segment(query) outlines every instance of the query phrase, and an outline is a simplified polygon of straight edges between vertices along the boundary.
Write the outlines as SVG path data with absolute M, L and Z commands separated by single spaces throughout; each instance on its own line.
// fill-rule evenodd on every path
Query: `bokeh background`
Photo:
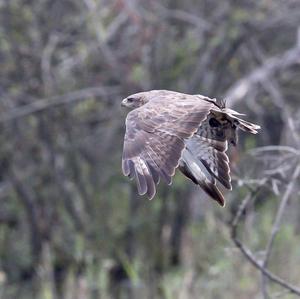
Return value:
M 206 0 L 0 0 L 0 294 L 0 298 L 80 299 L 113 298 L 202 298 L 207 299 L 230 298 L 296 298 L 300 293 L 300 197 L 299 190 L 300 120 L 300 0 L 264 0 L 260 1 Z M 167 89 L 225 99 L 230 107 L 247 114 L 247 119 L 263 126 L 260 134 L 252 137 L 241 132 L 239 146 L 229 150 L 234 189 L 226 193 L 227 205 L 221 208 L 178 172 L 171 187 L 160 184 L 156 198 L 151 201 L 137 195 L 135 184 L 122 176 L 120 165 L 126 113 L 120 106 L 121 100 L 129 94 L 148 89 Z M 256 262 L 291 286 L 287 288 L 267 278 L 245 256 L 236 238 L 249 249 Z

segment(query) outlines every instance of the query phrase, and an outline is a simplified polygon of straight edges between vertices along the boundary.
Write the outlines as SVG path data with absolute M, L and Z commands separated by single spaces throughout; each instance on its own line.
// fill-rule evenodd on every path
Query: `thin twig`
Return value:
M 296 168 L 288 185 L 278 208 L 274 223 L 273 224 L 270 237 L 266 247 L 264 261 L 263 259 L 262 266 L 264 268 L 266 268 L 268 264 L 270 257 L 275 238 L 280 228 L 283 215 L 289 199 L 292 192 L 294 188 L 295 183 L 300 173 L 300 166 L 299 164 Z M 264 273 L 262 273 L 262 287 L 265 298 L 268 298 L 267 294 L 266 285 L 266 277 Z
M 272 145 L 270 146 L 265 146 L 252 149 L 248 152 L 251 154 L 255 154 L 268 151 L 284 151 L 292 153 L 296 155 L 300 155 L 300 151 L 294 148 L 295 147 L 287 146 L 276 145 L 272 146 Z
M 262 265 L 255 257 L 249 248 L 244 245 L 237 237 L 237 228 L 242 216 L 244 213 L 250 201 L 254 198 L 255 194 L 249 194 L 243 201 L 240 206 L 232 222 L 231 227 L 231 237 L 233 241 L 237 247 L 251 264 L 258 269 L 268 278 L 275 283 L 276 283 L 290 291 L 292 293 L 300 296 L 300 288 L 297 287 L 290 284 L 270 271 L 264 267 Z
M 272 281 L 285 288 L 290 291 L 290 292 L 299 296 L 300 296 L 300 288 L 297 287 L 290 284 L 267 269 L 263 267 L 262 266 L 257 260 L 254 256 L 252 252 L 238 239 L 237 238 L 233 238 L 233 240 L 238 249 L 240 249 L 240 250 L 251 264 L 258 269 L 267 277 Z
M 212 26 L 211 25 L 208 21 L 195 14 L 192 14 L 186 11 L 178 9 L 170 9 L 165 7 L 158 2 L 157 1 L 156 6 L 158 10 L 161 15 L 167 18 L 180 20 L 195 26 L 200 29 L 202 30 L 206 30 L 206 31 L 210 30 Z

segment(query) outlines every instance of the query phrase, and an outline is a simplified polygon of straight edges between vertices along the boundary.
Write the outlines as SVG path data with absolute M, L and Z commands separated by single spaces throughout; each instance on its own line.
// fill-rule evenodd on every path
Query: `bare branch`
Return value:
M 51 72 L 51 61 L 53 53 L 59 41 L 59 36 L 56 34 L 51 34 L 49 39 L 43 51 L 42 56 L 41 63 L 42 77 L 46 92 L 49 92 L 53 87 L 53 80 Z
M 101 96 L 109 96 L 118 94 L 120 92 L 120 88 L 117 86 L 112 86 L 108 87 L 92 87 L 71 92 L 60 96 L 56 96 L 48 98 L 37 100 L 30 104 L 19 107 L 14 108 L 4 114 L 0 115 L 0 122 L 4 123 L 15 119 L 27 116 L 31 114 L 39 112 L 55 106 L 63 105 L 79 101 L 90 97 Z
M 195 15 L 183 10 L 177 9 L 169 9 L 165 7 L 158 2 L 157 1 L 156 6 L 159 10 L 159 13 L 163 15 L 163 16 L 167 18 L 180 20 L 193 25 L 204 30 L 208 30 L 211 28 L 211 24 L 204 19 L 199 16 Z
M 84 0 L 85 5 L 90 15 L 91 21 L 95 29 L 95 34 L 98 41 L 98 46 L 105 58 L 105 60 L 111 67 L 112 72 L 117 73 L 118 68 L 117 64 L 117 60 L 113 53 L 112 49 L 107 43 L 107 41 L 104 33 L 105 31 L 104 27 L 101 21 L 103 19 L 99 17 L 98 11 L 99 13 L 97 2 L 93 0 Z
M 244 255 L 251 264 L 258 269 L 267 277 L 272 281 L 285 288 L 290 291 L 290 292 L 299 296 L 300 296 L 300 288 L 294 286 L 288 283 L 284 280 L 271 272 L 267 269 L 263 267 L 262 266 L 257 260 L 254 256 L 252 252 L 238 239 L 236 237 L 232 237 L 235 244 L 238 248 Z
M 37 210 L 35 197 L 33 192 L 28 185 L 22 183 L 15 170 L 11 169 L 9 175 L 9 179 L 12 184 L 15 191 L 18 196 L 18 198 L 23 206 L 25 211 L 26 211 L 26 215 L 28 223 L 30 229 L 31 251 L 32 257 L 38 262 L 40 256 L 42 243 L 42 239 L 41 234 L 39 228 L 40 226 L 38 222 L 38 214 Z
M 300 148 L 300 143 L 299 136 L 296 131 L 292 116 L 286 104 L 286 100 L 275 77 L 271 75 L 268 77 L 266 77 L 261 80 L 261 83 L 266 91 L 268 92 L 274 101 L 274 103 L 281 111 L 282 116 L 285 120 L 284 123 L 287 127 L 292 136 L 297 147 Z M 258 59 L 262 62 L 266 60 L 266 57 L 258 43 L 259 42 L 253 41 L 252 44 L 254 48 L 254 52 L 255 52 Z M 298 40 L 297 43 L 297 48 L 300 49 L 298 46 Z M 300 28 L 299 31 L 300 33 Z
M 284 146 L 278 145 L 274 146 L 270 145 L 272 146 L 265 146 L 256 148 L 249 151 L 249 153 L 254 154 L 270 151 L 284 151 L 289 152 L 296 155 L 300 155 L 300 151 L 290 146 Z
M 237 237 L 237 228 L 242 216 L 245 212 L 247 207 L 251 200 L 256 196 L 249 193 L 243 201 L 240 206 L 232 222 L 231 227 L 231 237 L 233 241 L 237 247 L 251 264 L 262 272 L 267 278 L 290 291 L 290 292 L 300 296 L 300 288 L 297 287 L 290 284 L 270 271 L 259 262 L 255 257 L 249 248 L 244 245 Z
M 286 69 L 292 66 L 300 63 L 300 48 L 297 42 L 295 47 L 286 51 L 282 54 L 268 59 L 259 67 L 254 70 L 249 74 L 245 77 L 241 79 L 232 86 L 226 93 L 225 98 L 229 100 L 231 105 L 235 104 L 247 95 L 248 92 L 257 84 L 269 77 L 274 75 L 277 71 L 281 71 Z
M 270 257 L 275 238 L 280 228 L 283 215 L 289 199 L 294 187 L 296 181 L 299 176 L 300 172 L 300 166 L 299 164 L 296 168 L 288 185 L 278 208 L 275 220 L 273 224 L 271 234 L 269 240 L 267 244 L 265 253 L 265 257 L 261 265 L 262 265 L 263 268 L 266 268 L 268 264 Z M 262 285 L 263 293 L 267 299 L 266 292 L 267 294 L 266 285 L 266 276 L 263 272 L 262 275 Z

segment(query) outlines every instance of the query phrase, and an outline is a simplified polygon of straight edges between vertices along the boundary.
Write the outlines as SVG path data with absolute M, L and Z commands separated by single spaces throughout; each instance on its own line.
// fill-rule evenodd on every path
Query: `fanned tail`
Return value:
M 242 130 L 246 132 L 252 133 L 253 134 L 257 134 L 259 129 L 261 128 L 260 126 L 244 120 L 240 118 L 234 117 L 235 121 L 237 121 L 237 126 Z

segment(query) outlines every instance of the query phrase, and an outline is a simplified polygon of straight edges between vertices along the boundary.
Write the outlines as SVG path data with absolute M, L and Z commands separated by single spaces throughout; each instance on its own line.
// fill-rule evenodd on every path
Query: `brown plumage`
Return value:
M 223 206 L 226 201 L 216 185 L 216 179 L 227 188 L 231 190 L 231 183 L 229 161 L 226 152 L 229 143 L 236 145 L 237 141 L 237 128 L 255 134 L 260 127 L 238 118 L 239 113 L 225 107 L 225 103 L 199 95 L 191 95 L 165 90 L 152 90 L 131 95 L 122 101 L 122 105 L 133 109 L 126 118 L 126 129 L 122 161 L 122 167 L 124 175 L 136 178 L 139 195 L 146 194 L 151 199 L 155 196 L 156 186 L 161 178 L 168 184 L 172 184 L 172 177 L 175 173 L 175 170 L 178 166 L 181 172 L 197 184 L 209 195 Z

